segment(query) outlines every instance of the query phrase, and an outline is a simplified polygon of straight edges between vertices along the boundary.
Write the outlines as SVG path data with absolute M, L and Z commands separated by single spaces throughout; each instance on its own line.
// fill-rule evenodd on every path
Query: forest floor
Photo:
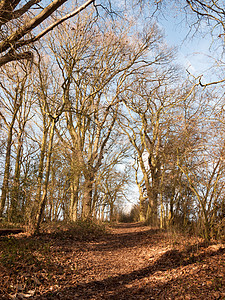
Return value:
M 23 233 L 0 237 L 0 299 L 119 299 L 220 299 L 225 299 L 225 245 L 221 243 L 214 243 L 206 246 L 200 239 L 167 232 L 131 223 L 133 224 L 119 224 L 108 229 L 108 233 L 97 237 L 91 237 L 80 239 L 68 234 L 62 235 L 45 234 L 38 237 L 30 237 Z

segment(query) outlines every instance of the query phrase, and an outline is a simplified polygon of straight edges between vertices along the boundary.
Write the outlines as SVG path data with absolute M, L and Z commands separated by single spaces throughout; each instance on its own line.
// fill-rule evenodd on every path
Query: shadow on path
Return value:
M 149 230 L 132 232 L 122 233 L 116 233 L 108 234 L 106 238 L 99 239 L 99 243 L 97 243 L 92 245 L 92 251 L 109 251 L 126 248 L 132 248 L 136 246 L 141 247 L 145 245 L 151 245 L 151 246 L 158 243 L 158 242 L 162 240 L 162 234 L 161 236 L 162 231 L 159 229 L 147 229 Z
M 159 295 L 161 290 L 166 288 L 168 283 L 164 284 L 165 283 L 158 284 L 158 288 L 154 284 L 154 289 L 150 286 L 140 288 L 134 293 L 137 295 L 133 295 L 135 288 L 132 288 L 132 283 L 152 275 L 156 272 L 160 271 L 164 272 L 169 270 L 178 268 L 182 266 L 186 266 L 202 260 L 209 257 L 225 253 L 225 249 L 219 249 L 215 251 L 208 250 L 198 255 L 189 255 L 190 249 L 183 250 L 185 251 L 170 250 L 161 255 L 160 258 L 153 263 L 144 268 L 140 269 L 124 274 L 113 277 L 106 278 L 100 281 L 94 280 L 87 283 L 78 284 L 61 289 L 56 292 L 48 292 L 41 296 L 37 296 L 33 299 L 119 299 L 165 299 Z M 193 300 L 197 298 L 189 298 Z M 127 287 L 128 284 L 131 287 Z M 214 299 L 213 297 L 208 299 Z

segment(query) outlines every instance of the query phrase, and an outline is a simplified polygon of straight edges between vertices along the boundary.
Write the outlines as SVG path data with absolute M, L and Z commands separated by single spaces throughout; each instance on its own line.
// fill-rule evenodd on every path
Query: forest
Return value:
M 224 68 L 225 24 L 225 9 L 223 0 L 86 0 L 0 0 L 0 299 L 77 299 L 81 300 L 166 299 L 225 300 L 225 121 L 224 98 L 225 76 Z M 194 64 L 194 53 L 199 46 L 199 52 Z M 201 62 L 204 68 L 198 68 Z
M 0 170 L 1 187 L 0 214 L 2 224 L 16 224 L 31 232 L 39 233 L 41 223 L 71 222 L 88 219 L 103 221 L 129 220 L 142 222 L 150 226 L 167 229 L 173 227 L 188 232 L 194 232 L 208 240 L 215 238 L 224 238 L 225 218 L 225 189 L 224 164 L 225 154 L 224 131 L 224 71 L 223 50 L 225 38 L 224 8 L 221 1 L 175 1 L 174 6 L 197 31 L 205 22 L 208 36 L 212 39 L 213 54 L 216 58 L 211 70 L 216 80 L 207 81 L 202 74 L 195 76 L 176 61 L 176 49 L 168 46 L 162 30 L 157 23 L 157 17 L 166 12 L 167 1 L 146 1 L 121 3 L 90 1 L 78 3 L 74 1 L 2 1 L 0 3 L 0 24 L 1 30 L 0 59 L 1 70 L 0 77 L 0 149 L 1 153 Z M 134 204 L 130 213 L 123 213 L 122 206 L 135 194 L 138 189 L 138 202 Z

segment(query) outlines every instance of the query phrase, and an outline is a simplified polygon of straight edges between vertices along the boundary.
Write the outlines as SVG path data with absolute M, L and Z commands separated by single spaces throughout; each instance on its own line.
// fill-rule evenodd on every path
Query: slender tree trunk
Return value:
M 37 185 L 36 197 L 35 195 L 34 204 L 33 202 L 32 206 L 29 219 L 29 225 L 31 230 L 33 230 L 35 225 L 35 216 L 38 209 L 39 204 L 41 201 L 41 193 L 43 177 L 44 163 L 46 152 L 47 140 L 48 132 L 48 128 L 47 126 L 46 128 L 44 124 L 44 128 L 42 139 L 39 164 L 38 170 Z
M 21 161 L 22 145 L 22 141 L 23 129 L 19 134 L 18 141 L 18 145 L 16 158 L 15 169 L 13 185 L 11 198 L 11 202 L 10 211 L 9 210 L 10 215 L 9 217 L 10 221 L 19 221 L 16 219 L 18 219 L 20 212 L 18 211 L 20 208 L 19 198 L 19 194 L 20 184 L 19 185 L 20 177 Z
M 49 136 L 49 143 L 47 156 L 46 165 L 46 175 L 44 184 L 44 188 L 43 193 L 36 218 L 35 234 L 38 234 L 40 229 L 41 220 L 42 220 L 45 208 L 47 201 L 47 195 L 49 179 L 51 163 L 51 159 L 53 142 L 55 125 L 56 122 L 54 118 L 52 121 L 52 123 Z
M 160 194 L 160 228 L 163 229 L 164 227 L 165 212 L 164 210 L 163 199 L 162 194 Z
M 114 205 L 111 201 L 110 206 L 110 221 L 111 223 L 114 219 Z
M 91 208 L 91 216 L 92 214 L 95 219 L 97 215 L 96 206 L 98 199 L 98 189 L 94 188 L 94 193 L 92 197 Z
M 160 227 L 161 229 L 165 227 L 165 212 L 163 200 L 164 184 L 164 177 L 165 173 L 165 169 L 164 167 L 161 173 L 160 190 Z
M 143 191 L 144 177 L 140 182 L 138 179 L 138 160 L 137 163 L 137 168 L 133 167 L 135 171 L 135 180 L 138 187 L 139 193 L 139 207 L 140 205 L 139 220 L 141 222 L 145 222 L 146 220 L 146 197 L 144 197 L 144 189 Z M 140 157 L 139 155 L 139 160 L 142 159 L 141 155 Z M 144 174 L 145 169 L 141 171 Z M 142 165 L 142 168 L 144 168 L 144 165 Z
M 69 216 L 71 221 L 76 221 L 77 219 L 78 207 L 78 203 L 79 185 L 79 175 L 75 174 L 74 173 L 74 178 L 73 178 L 70 186 L 71 194 L 70 205 L 69 212 Z
M 171 227 L 173 222 L 174 216 L 174 202 L 175 188 L 173 188 L 173 192 L 170 198 L 169 209 L 168 222 L 168 226 Z
M 1 218 L 4 211 L 6 200 L 8 193 L 8 188 L 10 172 L 10 168 L 11 152 L 12 140 L 13 132 L 12 134 L 14 124 L 15 122 L 16 114 L 18 110 L 19 109 L 17 109 L 13 116 L 9 129 L 7 141 L 6 153 L 5 164 L 4 175 L 2 187 L 1 201 L 0 204 L 0 216 Z
M 144 197 L 144 193 L 143 188 L 140 184 L 138 185 L 139 189 L 139 203 L 140 207 L 139 220 L 141 222 L 145 222 L 146 220 L 146 212 L 147 214 L 146 207 L 146 197 Z
M 48 130 L 49 129 L 45 128 L 43 134 L 41 148 L 40 158 L 38 171 L 37 184 L 36 201 L 36 203 L 39 203 L 40 201 L 41 196 L 41 192 L 43 176 L 44 165 L 45 153 L 47 142 Z

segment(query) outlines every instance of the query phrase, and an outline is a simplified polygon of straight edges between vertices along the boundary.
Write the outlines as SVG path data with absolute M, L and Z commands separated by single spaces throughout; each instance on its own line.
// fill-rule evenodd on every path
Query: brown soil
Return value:
M 110 229 L 108 234 L 100 237 L 84 241 L 68 236 L 62 238 L 45 235 L 37 238 L 24 236 L 24 234 L 19 234 L 7 241 L 5 236 L 0 239 L 0 299 L 117 299 L 217 299 L 225 299 L 225 245 L 216 243 L 207 246 L 200 240 L 196 238 L 185 237 L 179 234 L 167 233 L 157 229 L 150 229 L 139 224 L 120 224 Z

